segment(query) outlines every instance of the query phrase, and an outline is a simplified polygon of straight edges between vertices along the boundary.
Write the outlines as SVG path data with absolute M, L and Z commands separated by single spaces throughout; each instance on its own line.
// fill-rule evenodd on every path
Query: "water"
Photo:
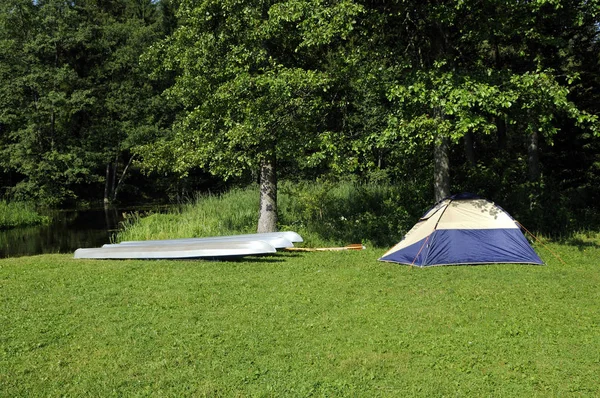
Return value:
M 0 258 L 51 253 L 73 253 L 76 249 L 86 247 L 99 247 L 106 243 L 110 243 L 112 237 L 117 231 L 120 223 L 123 219 L 123 211 L 116 209 L 105 210 L 70 211 L 59 211 L 52 214 L 53 220 L 52 225 L 18 228 L 0 231 Z

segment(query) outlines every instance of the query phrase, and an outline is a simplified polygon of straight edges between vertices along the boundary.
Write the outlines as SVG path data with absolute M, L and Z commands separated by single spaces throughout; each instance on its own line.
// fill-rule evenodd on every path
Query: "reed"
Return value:
M 18 227 L 36 225 L 45 224 L 50 222 L 50 218 L 39 214 L 31 204 L 23 202 L 8 202 L 5 200 L 0 200 L 0 229 L 8 229 Z

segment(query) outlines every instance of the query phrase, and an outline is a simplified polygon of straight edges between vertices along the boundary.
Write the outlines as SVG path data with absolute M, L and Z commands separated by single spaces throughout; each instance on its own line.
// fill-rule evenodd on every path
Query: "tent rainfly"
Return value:
M 464 193 L 451 196 L 439 202 L 427 212 L 423 216 L 406 235 L 403 240 L 383 255 L 379 260 L 423 267 L 427 266 L 473 264 L 508 263 L 543 264 L 521 231 L 517 222 L 504 210 L 492 202 L 472 194 Z

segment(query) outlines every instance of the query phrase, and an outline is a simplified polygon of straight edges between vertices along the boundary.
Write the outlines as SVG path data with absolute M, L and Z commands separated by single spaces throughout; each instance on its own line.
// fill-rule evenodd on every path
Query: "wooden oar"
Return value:
M 286 251 L 307 252 L 322 251 L 331 251 L 354 250 L 363 250 L 367 248 L 361 244 L 351 244 L 344 247 L 339 247 L 317 248 L 308 248 L 292 247 L 283 249 Z

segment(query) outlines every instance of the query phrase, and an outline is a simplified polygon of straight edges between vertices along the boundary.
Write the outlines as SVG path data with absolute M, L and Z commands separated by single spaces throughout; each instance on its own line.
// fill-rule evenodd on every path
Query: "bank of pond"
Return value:
M 48 225 L 52 221 L 50 217 L 39 213 L 32 204 L 25 202 L 9 202 L 5 200 L 0 200 L 0 230 L 37 225 Z
M 7 257 L 48 253 L 72 253 L 79 248 L 99 247 L 107 243 L 116 243 L 122 241 L 167 239 L 246 234 L 256 232 L 259 195 L 258 185 L 254 184 L 243 188 L 235 188 L 221 194 L 199 194 L 182 204 L 139 206 L 132 208 L 117 208 L 89 210 L 69 210 L 37 212 L 33 205 L 0 202 L 0 220 L 18 220 L 0 222 L 0 257 Z M 432 204 L 427 195 L 414 193 L 407 184 L 363 184 L 352 181 L 302 183 L 283 181 L 278 191 L 278 229 L 296 231 L 303 237 L 309 246 L 320 247 L 344 246 L 350 243 L 361 243 L 369 247 L 388 248 L 397 243 Z M 568 225 L 562 229 L 553 229 L 551 233 L 536 228 L 536 223 L 514 203 L 500 203 L 504 209 L 538 235 L 567 239 L 578 231 L 598 231 L 597 224 L 591 219 L 590 225 L 578 224 L 578 228 Z M 542 216 L 537 227 L 545 224 Z
M 16 225 L 12 227 L 1 227 L 0 232 L 0 258 L 52 253 L 71 253 L 79 247 L 99 245 L 109 242 L 111 238 L 118 228 L 119 223 L 123 218 L 122 212 L 116 209 L 97 209 L 93 210 L 60 210 L 47 211 L 43 214 L 37 213 L 39 221 L 35 223 Z

